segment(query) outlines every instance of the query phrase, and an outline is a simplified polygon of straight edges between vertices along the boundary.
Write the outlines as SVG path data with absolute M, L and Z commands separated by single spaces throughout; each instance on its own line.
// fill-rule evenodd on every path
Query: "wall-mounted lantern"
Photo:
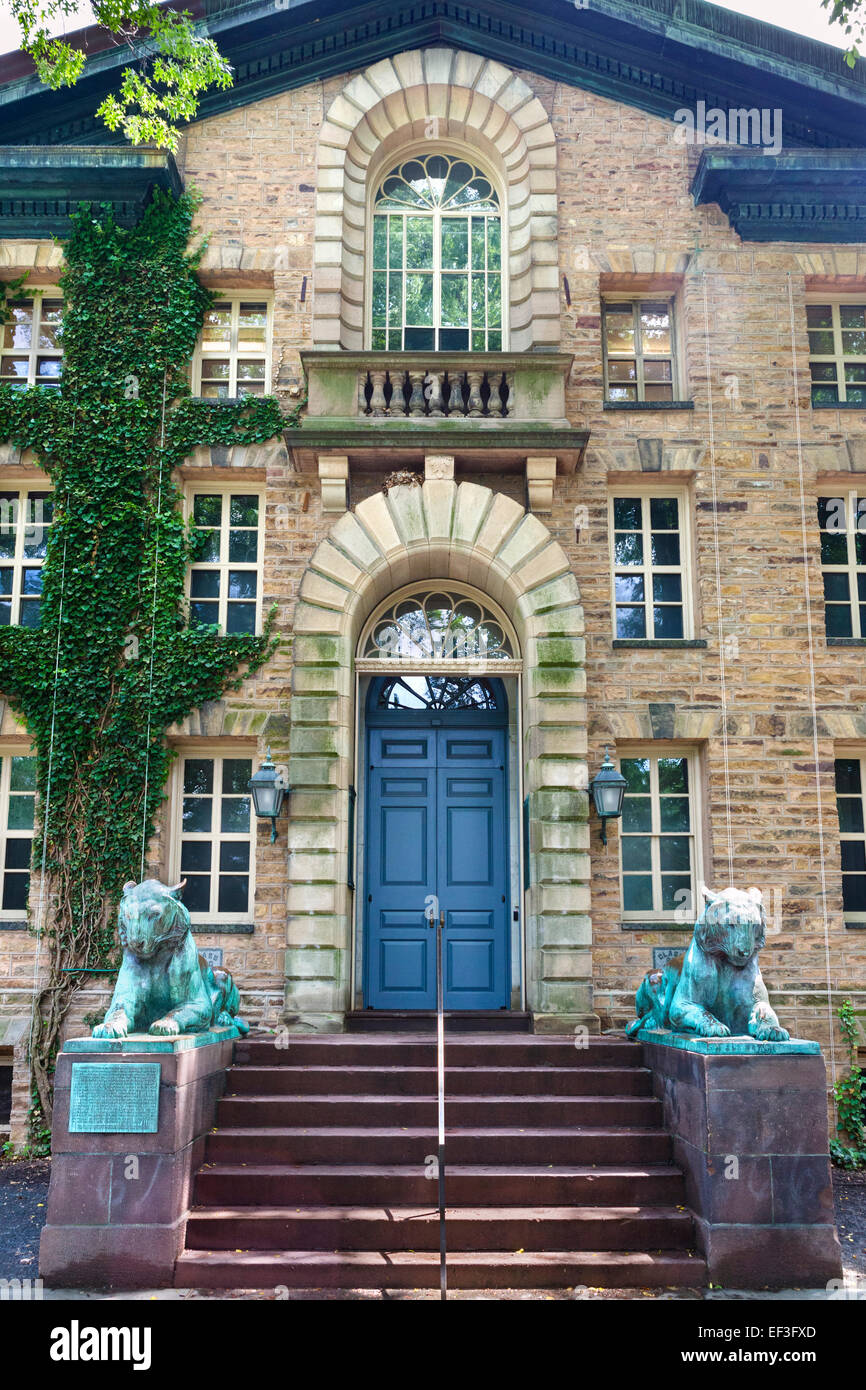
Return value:
M 621 817 L 626 785 L 626 780 L 616 768 L 610 758 L 608 748 L 606 744 L 604 762 L 590 783 L 591 790 L 597 814 L 601 819 L 601 836 L 603 844 L 607 845 L 606 824 L 607 819 Z
M 287 768 L 275 766 L 271 759 L 271 751 L 268 747 L 265 761 L 248 782 L 248 789 L 251 793 L 256 817 L 269 818 L 272 824 L 271 843 L 277 839 L 276 820 L 281 810 L 285 794 L 288 789 Z

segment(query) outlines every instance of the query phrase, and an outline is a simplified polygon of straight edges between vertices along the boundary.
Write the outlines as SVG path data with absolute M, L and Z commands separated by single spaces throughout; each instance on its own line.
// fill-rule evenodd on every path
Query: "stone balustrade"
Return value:
M 391 420 L 450 419 L 520 422 L 566 426 L 564 389 L 572 355 L 556 353 L 439 353 L 341 352 L 311 350 L 301 353 L 308 384 L 307 421 L 337 417 L 367 423 Z

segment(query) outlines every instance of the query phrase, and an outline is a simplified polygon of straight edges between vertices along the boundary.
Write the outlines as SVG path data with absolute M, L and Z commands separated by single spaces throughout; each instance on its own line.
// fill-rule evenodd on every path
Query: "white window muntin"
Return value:
M 823 496 L 817 498 L 825 608 L 825 630 L 828 637 L 857 638 L 866 637 L 866 496 L 859 496 L 855 488 L 835 497 Z
M 679 399 L 675 299 L 669 296 L 637 298 L 610 294 L 602 300 L 602 333 L 604 397 L 609 402 L 663 402 Z M 617 345 L 611 330 L 617 325 L 631 336 L 630 345 Z M 654 350 L 652 332 L 659 333 L 659 351 Z M 662 321 L 667 318 L 666 336 Z M 659 320 L 654 329 L 653 320 Z
M 273 305 L 270 297 L 240 296 L 222 296 L 207 312 L 193 362 L 193 393 L 205 398 L 232 398 L 245 395 L 265 396 L 271 390 L 271 368 L 273 321 Z
M 682 639 L 691 639 L 694 635 L 691 518 L 689 492 L 684 489 L 662 485 L 646 489 L 639 486 L 611 484 L 608 506 L 608 522 L 611 592 L 612 627 L 614 639 L 619 637 L 617 609 L 644 608 L 644 635 L 635 640 L 661 640 L 662 634 L 656 637 L 655 609 L 682 607 Z M 677 504 L 677 533 L 679 540 L 679 563 L 656 563 L 654 555 L 652 508 L 653 499 Z M 616 499 L 641 500 L 641 524 L 639 532 L 616 527 Z M 618 551 L 617 535 L 640 534 L 640 560 L 628 564 Z M 679 576 L 681 600 L 655 597 L 654 576 L 660 576 L 660 593 L 664 593 L 665 581 L 662 576 Z M 618 594 L 617 575 L 643 580 L 643 598 L 626 599 L 622 584 Z M 657 529 L 655 534 L 671 536 L 675 532 L 666 527 Z
M 214 622 L 225 633 L 261 633 L 265 502 L 265 492 L 252 487 L 244 488 L 240 479 L 234 484 L 197 484 L 188 486 L 185 499 L 187 519 L 210 533 L 203 556 L 192 565 L 187 576 L 186 589 L 192 623 Z M 210 525 L 209 509 L 197 504 L 196 498 L 212 499 L 213 511 L 219 502 L 220 525 Z M 252 503 L 256 509 L 256 523 L 251 525 Z M 248 623 L 254 612 L 254 625 Z M 196 517 L 208 517 L 201 522 Z
M 254 769 L 254 749 L 220 746 L 218 750 L 210 747 L 184 748 L 178 755 L 175 767 L 172 814 L 171 882 L 187 881 L 182 896 L 194 923 L 252 922 L 254 918 L 256 821 L 247 784 Z
M 862 295 L 855 298 L 844 297 L 834 300 L 810 301 L 806 307 L 812 404 L 852 403 L 866 406 L 866 299 Z
M 700 827 L 700 760 L 696 749 L 674 745 L 660 747 L 617 750 L 619 767 L 629 782 L 624 799 L 619 838 L 619 864 L 623 921 L 691 925 L 697 916 L 697 889 L 702 877 Z M 660 764 L 684 763 L 688 788 L 683 791 L 675 776 L 660 779 Z M 638 790 L 629 763 L 647 763 L 646 790 Z M 684 844 L 662 846 L 666 842 L 678 841 Z M 649 842 L 637 846 L 636 841 Z M 686 811 L 688 824 L 684 825 Z
M 36 757 L 25 747 L 0 745 L 0 920 L 21 919 L 26 915 L 30 880 L 30 869 L 36 805 Z
M 4 483 L 0 480 L 0 626 L 19 625 L 38 628 L 42 588 L 42 569 L 46 555 L 48 530 L 53 517 L 53 494 L 50 489 L 29 484 Z
M 53 289 L 35 290 L 7 301 L 8 321 L 0 326 L 0 381 L 19 389 L 36 384 L 54 388 L 59 387 L 62 375 L 62 328 L 63 302 L 57 290 Z

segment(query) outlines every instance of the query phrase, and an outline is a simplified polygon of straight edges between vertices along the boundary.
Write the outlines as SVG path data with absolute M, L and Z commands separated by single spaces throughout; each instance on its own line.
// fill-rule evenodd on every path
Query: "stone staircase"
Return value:
M 195 1186 L 184 1251 L 176 1266 L 176 1286 L 203 1288 L 438 1288 L 438 1218 L 435 1167 L 427 1158 L 436 1153 L 435 1042 L 431 1035 L 375 1034 L 292 1035 L 284 1051 L 264 1035 L 240 1041 Z M 703 1285 L 705 1265 L 693 1252 L 693 1222 L 684 1205 L 684 1188 L 638 1046 L 616 1038 L 593 1039 L 579 1050 L 571 1038 L 493 1033 L 449 1036 L 446 1041 L 448 1254 L 450 1288 Z

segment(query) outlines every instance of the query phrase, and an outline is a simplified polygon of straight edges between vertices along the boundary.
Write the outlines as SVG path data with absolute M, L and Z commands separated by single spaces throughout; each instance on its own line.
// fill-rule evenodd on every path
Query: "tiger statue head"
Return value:
M 765 944 L 766 918 L 761 891 L 753 886 L 745 891 L 730 887 L 717 894 L 701 884 L 701 891 L 706 903 L 694 929 L 694 940 L 707 955 L 724 956 L 733 966 L 743 968 Z
M 118 914 L 118 932 L 122 948 L 141 960 L 152 960 L 164 947 L 168 947 L 168 954 L 172 954 L 190 930 L 190 917 L 187 907 L 178 899 L 185 883 L 170 888 L 151 878 L 139 884 L 129 880 L 124 886 Z

